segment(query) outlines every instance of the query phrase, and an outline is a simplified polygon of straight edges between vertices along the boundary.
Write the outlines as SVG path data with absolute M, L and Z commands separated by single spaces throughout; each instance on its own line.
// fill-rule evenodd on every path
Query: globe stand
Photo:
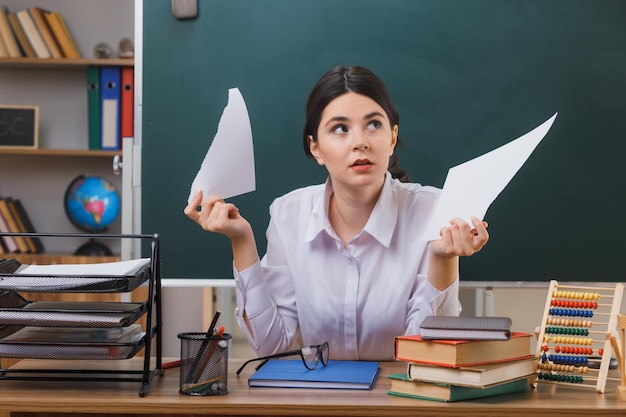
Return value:
M 104 244 L 98 241 L 94 238 L 91 238 L 90 241 L 82 245 L 75 251 L 74 255 L 83 256 L 113 256 L 112 251 Z

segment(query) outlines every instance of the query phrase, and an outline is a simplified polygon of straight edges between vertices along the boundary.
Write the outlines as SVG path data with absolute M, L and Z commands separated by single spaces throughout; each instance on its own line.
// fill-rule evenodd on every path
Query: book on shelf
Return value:
M 247 379 L 250 387 L 274 387 L 297 388 L 323 388 L 369 390 L 373 388 L 379 372 L 379 363 L 363 361 L 336 361 L 330 360 L 326 366 L 318 365 L 314 370 L 308 370 L 300 359 L 292 360 L 271 359 Z
M 27 232 L 26 228 L 18 211 L 17 211 L 15 203 L 11 197 L 5 197 L 4 200 L 8 207 L 10 214 L 14 220 L 18 230 L 21 234 Z M 36 248 L 30 237 L 22 237 L 27 247 L 26 253 L 36 253 Z
M 59 45 L 64 57 L 75 59 L 81 58 L 81 55 L 74 39 L 65 21 L 60 12 L 55 11 L 53 12 L 45 12 L 44 15 Z
M 19 45 L 22 52 L 23 56 L 30 58 L 36 58 L 37 56 L 28 38 L 21 25 L 17 16 L 14 12 L 9 12 L 7 16 L 12 30 L 16 37 Z
M 35 231 L 31 221 L 20 199 L 9 197 L 0 197 L 0 211 L 6 224 L 6 229 L 0 225 L 0 231 L 12 233 L 34 233 Z M 14 240 L 18 247 L 17 252 L 13 249 L 10 253 L 41 253 L 45 250 L 39 237 L 23 236 L 9 236 Z
M 9 53 L 7 48 L 3 40 L 2 35 L 0 32 L 0 58 L 4 58 L 9 57 Z
M 43 38 L 38 29 L 28 9 L 24 9 L 16 12 L 17 17 L 35 53 L 37 58 L 51 58 L 51 54 L 46 45 Z
M 15 237 L 16 236 L 7 235 L 5 236 L 0 236 L 3 243 L 3 251 L 8 254 L 15 253 L 19 253 L 20 249 Z M 8 221 L 5 217 L 2 210 L 0 210 L 0 233 L 9 233 L 13 232 L 10 227 Z
M 6 225 L 6 232 L 13 233 L 19 233 L 21 232 L 9 208 L 6 198 L 0 197 L 0 214 L 4 220 L 4 222 Z M 17 246 L 17 250 L 12 246 L 12 251 L 16 253 L 28 253 L 29 249 L 28 244 L 25 238 L 21 236 L 12 236 L 14 241 Z M 7 237 L 12 237 L 10 236 L 4 236 Z
M 37 233 L 30 218 L 22 202 L 19 198 L 11 198 L 12 205 L 20 220 L 24 227 L 25 232 L 30 233 Z M 36 236 L 28 237 L 34 248 L 34 253 L 43 253 L 45 248 L 40 237 Z
M 395 341 L 395 359 L 411 362 L 428 363 L 443 366 L 455 367 L 466 366 L 524 358 L 531 354 L 531 334 L 522 332 L 512 332 L 510 340 L 425 340 L 419 335 L 412 335 L 396 336 Z
M 0 5 L 0 35 L 1 43 L 3 40 L 7 51 L 7 56 L 12 58 L 17 57 L 21 57 L 22 55 L 21 51 L 10 24 L 8 17 L 8 10 L 5 5 Z
M 536 359 L 532 354 L 527 357 L 510 361 L 489 363 L 480 365 L 456 367 L 449 367 L 413 362 L 408 363 L 406 376 L 410 380 L 415 381 L 430 382 L 462 386 L 477 388 L 481 388 L 511 380 L 529 376 L 535 373 L 535 365 Z
M 512 320 L 508 317 L 490 317 L 468 316 L 427 316 L 420 325 L 422 339 L 441 339 L 464 340 L 506 340 L 510 338 L 511 332 Z
M 49 51 L 52 58 L 61 58 L 64 56 L 59 46 L 55 36 L 44 14 L 49 12 L 39 7 L 30 7 L 29 11 L 36 26 Z
M 386 375 L 391 381 L 391 387 L 387 394 L 399 396 L 427 400 L 446 402 L 454 402 L 495 396 L 499 395 L 523 392 L 527 391 L 529 387 L 529 380 L 525 378 L 516 379 L 493 385 L 483 388 L 466 387 L 454 385 L 410 380 L 404 373 Z

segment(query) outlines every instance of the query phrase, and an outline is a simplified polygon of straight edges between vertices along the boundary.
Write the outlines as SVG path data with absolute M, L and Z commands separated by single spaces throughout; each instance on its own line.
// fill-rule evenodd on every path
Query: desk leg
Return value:
M 490 317 L 495 315 L 495 296 L 493 287 L 487 287 L 483 288 L 479 288 L 475 289 L 475 316 L 485 316 Z

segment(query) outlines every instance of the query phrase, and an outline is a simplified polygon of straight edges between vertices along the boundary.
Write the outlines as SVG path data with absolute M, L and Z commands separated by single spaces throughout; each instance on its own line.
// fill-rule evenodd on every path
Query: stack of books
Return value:
M 391 388 L 387 394 L 421 399 L 451 402 L 526 391 L 530 384 L 530 379 L 535 373 L 535 359 L 531 352 L 531 333 L 510 332 L 510 319 L 491 317 L 432 317 L 436 322 L 432 326 L 439 338 L 434 340 L 424 328 L 422 335 L 409 335 L 395 337 L 395 359 L 407 363 L 407 369 L 405 373 L 386 375 L 391 381 Z M 430 326 L 431 317 L 422 326 Z
M 65 21 L 60 12 L 45 10 L 39 7 L 32 7 L 14 12 L 10 12 L 5 6 L 0 5 L 0 57 L 16 58 L 20 57 L 41 58 L 67 58 L 76 59 L 81 58 L 81 54 L 73 37 Z
M 20 199 L 9 197 L 0 197 L 0 233 L 34 233 L 35 230 L 29 216 L 26 211 Z M 9 236 L 0 236 L 0 255 L 18 253 L 42 253 L 44 249 L 41 239 L 37 237 Z

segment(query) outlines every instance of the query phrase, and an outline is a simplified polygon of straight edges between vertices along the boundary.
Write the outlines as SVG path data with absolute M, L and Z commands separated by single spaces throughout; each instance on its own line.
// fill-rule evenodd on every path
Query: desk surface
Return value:
M 53 413 L 82 413 L 163 415 L 168 414 L 236 415 L 347 416 L 401 416 L 412 415 L 465 416 L 507 415 L 528 416 L 544 415 L 569 417 L 573 415 L 600 416 L 626 415 L 626 402 L 617 401 L 616 383 L 608 383 L 604 394 L 597 393 L 592 389 L 574 386 L 542 384 L 526 392 L 453 403 L 445 403 L 386 395 L 390 385 L 387 374 L 405 371 L 406 365 L 401 362 L 381 363 L 381 372 L 373 391 L 310 389 L 248 388 L 247 378 L 255 368 L 246 369 L 238 378 L 234 374 L 241 361 L 231 360 L 229 364 L 228 395 L 199 397 L 178 394 L 179 368 L 167 370 L 164 376 L 153 379 L 145 397 L 139 397 L 140 382 L 91 382 L 0 381 L 0 417 L 7 417 L 27 412 L 49 415 Z M 24 360 L 15 367 L 33 369 L 56 366 L 73 367 L 81 366 L 79 361 L 48 361 Z M 135 359 L 120 361 L 104 361 L 96 365 L 109 369 L 135 367 L 141 363 Z

